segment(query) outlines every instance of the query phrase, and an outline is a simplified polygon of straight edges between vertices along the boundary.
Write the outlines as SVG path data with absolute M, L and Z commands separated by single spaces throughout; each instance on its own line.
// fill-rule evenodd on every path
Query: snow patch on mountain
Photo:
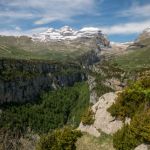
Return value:
M 102 35 L 104 36 L 100 30 L 99 28 L 89 27 L 82 28 L 81 30 L 75 30 L 68 26 L 65 26 L 59 29 L 50 28 L 46 31 L 38 34 L 34 34 L 32 37 L 32 40 L 35 41 L 45 41 L 45 42 L 53 40 L 73 40 L 79 38 L 91 38 L 97 35 Z

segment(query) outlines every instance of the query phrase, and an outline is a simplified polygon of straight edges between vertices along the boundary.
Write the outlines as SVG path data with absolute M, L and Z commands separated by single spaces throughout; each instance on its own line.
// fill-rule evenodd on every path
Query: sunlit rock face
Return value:
M 84 132 L 86 132 L 97 137 L 101 135 L 101 131 L 107 134 L 112 134 L 116 132 L 123 127 L 123 122 L 115 119 L 115 118 L 111 116 L 111 115 L 107 110 L 115 101 L 117 97 L 117 93 L 110 92 L 105 94 L 100 97 L 98 102 L 92 106 L 92 109 L 95 115 L 94 116 L 95 121 L 94 122 L 93 124 L 89 126 L 87 125 L 84 126 L 81 121 L 78 129 L 79 129 Z M 128 123 L 130 122 L 129 120 Z

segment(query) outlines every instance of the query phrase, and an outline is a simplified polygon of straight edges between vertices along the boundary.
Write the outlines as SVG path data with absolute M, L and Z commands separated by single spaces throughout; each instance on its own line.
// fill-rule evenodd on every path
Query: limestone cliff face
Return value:
M 63 64 L 52 62 L 43 62 L 16 60 L 11 60 L 1 59 L 0 62 L 0 104 L 12 102 L 17 102 L 21 103 L 23 102 L 36 100 L 38 96 L 42 91 L 49 90 L 54 90 L 61 87 L 67 86 L 71 86 L 76 82 L 80 82 L 86 80 L 86 75 L 78 65 L 72 64 Z

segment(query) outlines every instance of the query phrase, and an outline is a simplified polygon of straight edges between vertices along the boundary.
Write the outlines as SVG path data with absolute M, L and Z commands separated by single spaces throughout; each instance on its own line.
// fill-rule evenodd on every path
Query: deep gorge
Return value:
M 87 79 L 86 74 L 82 67 L 76 64 L 70 63 L 62 63 L 54 62 L 46 61 L 48 62 L 42 61 L 25 60 L 5 59 L 1 59 L 0 62 L 0 104 L 13 102 L 17 102 L 21 103 L 25 102 L 29 102 L 37 99 L 38 96 L 42 91 L 46 91 L 58 89 L 61 87 L 69 86 L 73 86 L 75 82 L 79 82 L 84 81 Z

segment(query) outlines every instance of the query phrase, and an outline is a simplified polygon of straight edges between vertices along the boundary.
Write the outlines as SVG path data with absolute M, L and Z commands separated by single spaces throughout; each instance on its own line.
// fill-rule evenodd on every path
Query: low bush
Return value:
M 150 77 L 147 77 L 140 80 L 126 88 L 123 92 L 119 94 L 115 104 L 112 105 L 108 110 L 112 115 L 120 119 L 125 119 L 125 117 L 129 117 L 132 118 L 138 110 L 139 112 L 141 111 L 145 108 L 147 107 L 145 106 L 149 107 L 150 101 L 150 92 L 149 83 Z
M 142 143 L 149 143 L 150 145 L 150 109 L 149 111 L 143 112 L 134 116 L 132 120 L 130 125 L 125 125 L 122 129 L 115 133 L 113 137 L 113 141 L 114 147 L 118 150 L 130 150 L 134 149 L 134 148 Z
M 136 140 L 135 134 L 132 132 L 131 131 L 128 125 L 125 125 L 122 129 L 117 131 L 113 136 L 113 142 L 114 148 L 116 148 L 118 150 L 131 150 L 139 144 L 141 143 L 137 141 L 139 140 L 137 138 Z
M 36 150 L 75 150 L 76 148 L 75 144 L 77 140 L 77 138 L 82 136 L 82 132 L 75 130 L 70 129 L 72 128 L 66 127 L 62 129 L 58 129 L 54 131 L 51 134 L 51 132 L 46 135 L 42 136 L 36 147 Z
M 82 121 L 83 125 L 89 125 L 93 124 L 95 120 L 94 117 L 94 113 L 90 107 L 87 111 L 85 111 L 84 115 L 82 117 Z

